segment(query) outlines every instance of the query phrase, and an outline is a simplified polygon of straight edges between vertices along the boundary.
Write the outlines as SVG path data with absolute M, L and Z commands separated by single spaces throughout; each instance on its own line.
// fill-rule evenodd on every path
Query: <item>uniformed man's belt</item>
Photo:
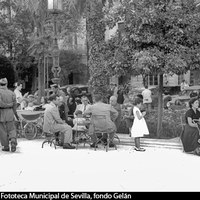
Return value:
M 10 109 L 14 107 L 12 107 L 0 107 L 0 109 Z

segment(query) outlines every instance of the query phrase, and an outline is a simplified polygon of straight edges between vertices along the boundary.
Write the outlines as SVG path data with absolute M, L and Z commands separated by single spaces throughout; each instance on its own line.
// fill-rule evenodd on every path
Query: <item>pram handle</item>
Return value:
M 193 119 L 192 122 L 195 123 L 200 123 L 200 119 Z

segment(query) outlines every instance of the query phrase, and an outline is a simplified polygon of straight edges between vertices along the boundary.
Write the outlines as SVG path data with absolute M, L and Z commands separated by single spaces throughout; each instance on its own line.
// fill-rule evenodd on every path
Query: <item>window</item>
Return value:
M 158 85 L 158 76 L 156 75 L 157 76 L 151 75 L 148 76 L 149 81 L 148 79 L 149 85 Z

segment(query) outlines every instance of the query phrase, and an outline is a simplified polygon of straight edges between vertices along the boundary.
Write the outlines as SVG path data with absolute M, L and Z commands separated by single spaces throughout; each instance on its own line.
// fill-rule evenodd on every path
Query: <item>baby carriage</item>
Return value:
M 19 117 L 20 127 L 21 131 L 21 135 L 25 137 L 26 139 L 30 140 L 36 138 L 36 137 L 39 133 L 43 134 L 42 128 L 43 124 L 43 115 L 44 111 L 40 111 L 22 110 L 17 110 L 17 113 Z

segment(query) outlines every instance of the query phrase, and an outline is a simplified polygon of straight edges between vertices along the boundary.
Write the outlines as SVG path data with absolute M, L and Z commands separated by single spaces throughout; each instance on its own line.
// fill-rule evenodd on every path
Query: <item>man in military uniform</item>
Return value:
M 0 137 L 2 148 L 3 146 L 2 151 L 10 151 L 10 147 L 11 145 L 11 151 L 14 152 L 16 151 L 17 141 L 15 124 L 15 120 L 14 115 L 16 114 L 17 117 L 16 110 L 16 105 L 17 105 L 16 101 L 16 97 L 14 93 L 10 90 L 7 87 L 8 82 L 6 78 L 2 78 L 1 80 L 0 78 Z M 10 141 L 10 146 L 9 147 L 9 143 Z

